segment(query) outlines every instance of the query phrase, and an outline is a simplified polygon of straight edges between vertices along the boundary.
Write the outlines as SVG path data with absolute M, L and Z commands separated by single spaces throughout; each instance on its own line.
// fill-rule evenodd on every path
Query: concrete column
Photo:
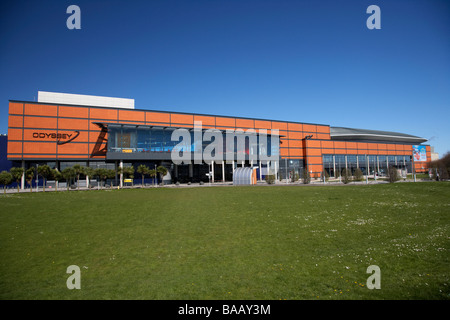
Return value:
M 193 163 L 191 163 L 193 162 L 189 163 L 189 179 L 190 177 L 192 181 L 193 175 Z
M 262 164 L 260 159 L 259 161 L 259 179 L 261 182 L 262 178 Z
M 226 161 L 222 160 L 222 182 L 225 182 L 225 162 Z
M 23 172 L 21 179 L 21 185 L 20 189 L 23 190 L 25 189 L 25 162 L 26 161 L 22 160 L 22 164 Z
M 278 180 L 278 174 L 277 165 L 277 161 L 274 161 L 274 168 L 275 180 L 275 184 Z
M 124 187 L 123 186 L 123 171 L 122 171 L 121 170 L 120 176 L 120 180 L 119 185 L 120 183 L 120 188 Z M 123 164 L 123 160 L 120 160 L 119 165 L 119 167 L 123 170 Z
M 368 155 L 364 155 L 366 156 L 366 164 L 367 162 L 366 171 L 366 175 L 369 176 L 370 172 L 370 164 L 369 157 Z

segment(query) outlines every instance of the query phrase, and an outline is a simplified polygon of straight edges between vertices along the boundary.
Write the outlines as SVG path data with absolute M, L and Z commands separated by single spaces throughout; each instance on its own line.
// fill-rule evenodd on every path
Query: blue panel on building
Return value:
M 0 135 L 0 172 L 5 170 L 8 171 L 9 171 L 12 166 L 12 162 L 7 160 L 7 137 L 6 135 L 2 135 L 1 137 Z

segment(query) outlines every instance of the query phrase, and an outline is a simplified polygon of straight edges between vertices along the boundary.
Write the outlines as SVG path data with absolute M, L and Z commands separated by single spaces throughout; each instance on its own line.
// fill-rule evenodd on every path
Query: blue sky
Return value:
M 298 0 L 224 0 L 68 1 L 29 1 L 7 0 L 0 3 L 0 133 L 7 133 L 8 99 L 34 101 L 38 90 L 132 98 L 136 100 L 136 108 L 262 118 L 326 124 L 339 126 L 403 132 L 427 138 L 441 155 L 450 150 L 450 1 L 446 0 L 344 0 L 340 1 Z M 77 4 L 81 10 L 81 30 L 69 30 L 66 26 L 67 6 Z M 366 27 L 367 7 L 374 4 L 381 8 L 381 30 L 370 30 Z

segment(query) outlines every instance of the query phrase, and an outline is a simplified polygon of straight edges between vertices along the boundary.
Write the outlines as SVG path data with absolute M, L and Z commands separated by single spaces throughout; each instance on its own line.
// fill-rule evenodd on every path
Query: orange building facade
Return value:
M 392 165 L 411 171 L 413 165 L 416 172 L 426 172 L 430 158 L 430 146 L 426 145 L 426 161 L 413 161 L 412 157 L 413 151 L 412 146 L 427 140 L 409 135 L 381 132 L 367 132 L 361 131 L 344 136 L 329 125 L 223 116 L 160 111 L 74 105 L 49 104 L 43 103 L 11 100 L 9 104 L 8 137 L 7 158 L 25 167 L 36 163 L 51 162 L 54 167 L 61 168 L 61 164 L 79 162 L 85 165 L 109 163 L 117 168 L 118 158 L 108 159 L 108 143 L 109 133 L 108 126 L 130 125 L 135 127 L 158 128 L 193 128 L 195 121 L 201 121 L 204 129 L 213 128 L 221 130 L 252 129 L 279 130 L 280 140 L 279 151 L 278 176 L 286 178 L 292 171 L 308 170 L 313 177 L 320 177 L 325 170 L 331 176 L 344 167 L 363 167 L 368 174 L 380 171 L 380 160 L 382 168 Z M 227 180 L 218 163 L 219 167 L 215 171 L 215 180 Z M 154 159 L 155 165 L 171 159 Z M 136 156 L 133 161 L 128 161 L 132 166 L 140 162 Z M 148 157 L 143 162 L 153 160 Z M 125 156 L 123 161 L 128 162 Z

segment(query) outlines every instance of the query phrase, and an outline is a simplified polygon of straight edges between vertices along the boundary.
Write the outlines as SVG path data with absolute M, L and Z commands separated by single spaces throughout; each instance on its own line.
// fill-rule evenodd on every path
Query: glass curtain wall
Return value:
M 125 152 L 129 153 L 142 152 L 170 152 L 176 147 L 180 147 L 180 140 L 176 141 L 172 141 L 171 137 L 173 132 L 177 128 L 155 127 L 143 127 L 123 125 L 108 125 L 108 152 Z M 276 144 L 272 145 L 271 136 L 267 135 L 266 139 L 261 139 L 259 135 L 252 136 L 248 134 L 244 134 L 244 150 L 238 150 L 238 140 L 243 137 L 237 132 L 234 141 L 234 154 L 243 153 L 247 156 L 253 155 L 256 157 L 260 151 L 269 156 L 275 156 L 279 155 L 279 138 Z M 190 132 L 190 142 L 183 140 L 186 144 L 183 147 L 188 151 L 193 151 L 201 145 L 202 150 L 214 141 L 214 137 L 211 141 L 195 141 L 202 138 L 202 134 L 195 134 L 192 130 L 188 129 Z M 224 150 L 226 146 L 226 135 L 223 130 L 222 135 Z

